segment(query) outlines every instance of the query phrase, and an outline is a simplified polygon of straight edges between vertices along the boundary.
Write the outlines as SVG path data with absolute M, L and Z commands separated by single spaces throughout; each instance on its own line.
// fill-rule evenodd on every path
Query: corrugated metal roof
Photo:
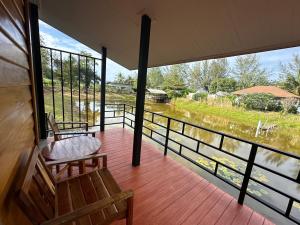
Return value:
M 147 91 L 148 92 L 152 94 L 167 94 L 165 91 L 157 89 L 152 89 L 148 88 Z

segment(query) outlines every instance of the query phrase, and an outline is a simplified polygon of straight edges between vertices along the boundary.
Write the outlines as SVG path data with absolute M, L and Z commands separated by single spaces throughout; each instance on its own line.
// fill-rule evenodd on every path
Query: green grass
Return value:
M 246 110 L 240 107 L 234 107 L 229 104 L 224 104 L 217 102 L 214 104 L 209 104 L 205 102 L 197 102 L 192 100 L 188 100 L 183 98 L 178 98 L 180 99 L 173 100 L 171 104 L 172 104 L 177 108 L 189 111 L 194 113 L 199 112 L 204 113 L 210 115 L 221 117 L 243 124 L 254 127 L 256 128 L 258 121 L 266 122 L 266 120 L 268 124 L 275 124 L 282 128 L 291 129 L 291 128 L 300 131 L 300 116 L 292 114 L 286 114 L 278 112 L 266 112 L 252 111 Z

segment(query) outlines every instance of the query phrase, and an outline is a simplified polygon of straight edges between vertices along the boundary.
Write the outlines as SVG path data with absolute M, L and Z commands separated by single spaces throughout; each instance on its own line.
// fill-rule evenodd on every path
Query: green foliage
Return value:
M 242 89 L 259 85 L 268 85 L 269 83 L 267 71 L 263 68 L 261 66 L 259 62 L 259 59 L 256 54 L 252 54 L 248 55 L 242 56 L 237 56 L 233 70 L 233 75 L 237 82 L 237 86 L 241 89 Z
M 181 90 L 185 89 L 185 77 L 189 76 L 188 75 L 188 66 L 185 64 L 177 64 L 165 68 L 164 80 L 163 85 L 163 89 L 168 90 Z
M 206 93 L 195 93 L 192 97 L 192 99 L 196 101 L 200 101 L 207 100 L 208 94 Z
M 269 94 L 260 93 L 258 94 L 251 94 L 245 95 L 240 98 L 240 100 L 243 106 L 247 109 L 251 110 L 270 111 L 280 111 L 282 110 L 282 106 L 280 102 L 281 101 L 276 100 L 276 99 L 273 95 Z
M 187 89 L 177 90 L 167 89 L 166 92 L 168 96 L 170 99 L 174 98 L 185 97 L 188 93 Z
M 190 73 L 188 77 L 188 81 L 189 85 L 193 90 L 197 90 L 201 88 L 208 90 L 212 82 L 216 79 L 224 78 L 228 76 L 230 72 L 230 68 L 228 62 L 226 58 L 222 58 L 224 59 L 209 60 L 198 62 L 193 65 L 190 71 Z
M 150 68 L 148 71 L 147 76 L 147 87 L 150 88 L 160 88 L 164 82 L 164 77 L 160 68 L 158 67 L 154 68 Z
M 230 93 L 236 90 L 237 83 L 234 79 L 225 77 L 226 78 L 218 78 L 212 81 L 209 88 L 209 92 L 212 93 L 217 93 L 219 91 L 226 92 Z
M 286 64 L 281 63 L 281 77 L 280 86 L 285 89 L 298 95 L 300 95 L 300 58 L 298 54 L 295 54 L 293 57 L 292 61 Z

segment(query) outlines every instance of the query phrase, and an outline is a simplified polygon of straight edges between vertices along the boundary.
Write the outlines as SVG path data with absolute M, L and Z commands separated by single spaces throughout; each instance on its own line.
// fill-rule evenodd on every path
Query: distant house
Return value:
M 152 89 L 148 88 L 147 90 L 146 88 L 146 97 L 147 99 L 157 103 L 164 103 L 169 102 L 169 99 L 167 93 L 165 91 L 157 89 Z
M 208 91 L 203 88 L 199 88 L 195 93 L 190 93 L 187 95 L 187 99 L 191 99 L 190 100 L 194 98 L 192 97 L 196 94 L 208 94 Z
M 232 94 L 239 96 L 241 96 L 249 94 L 259 94 L 257 93 L 271 94 L 277 98 L 279 99 L 292 98 L 300 99 L 300 96 L 298 96 L 280 88 L 275 86 L 253 86 L 255 87 L 248 88 L 233 92 Z
M 120 83 L 108 82 L 106 86 L 108 90 L 114 93 L 134 93 L 133 88 L 131 84 L 126 84 Z

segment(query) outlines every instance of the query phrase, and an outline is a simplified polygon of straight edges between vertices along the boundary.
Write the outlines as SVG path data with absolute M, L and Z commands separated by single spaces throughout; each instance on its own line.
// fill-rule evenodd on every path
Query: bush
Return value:
M 206 93 L 195 93 L 192 97 L 193 100 L 198 101 L 206 100 L 208 96 L 208 94 Z
M 289 113 L 296 114 L 297 112 L 297 102 L 299 102 L 295 99 L 291 98 L 287 98 L 283 100 L 282 99 L 282 103 L 281 101 L 283 108 L 284 112 Z
M 218 92 L 219 91 L 226 92 L 230 93 L 236 90 L 236 88 L 237 84 L 235 80 L 231 78 L 218 78 L 213 80 L 209 87 L 209 92 L 214 94 Z
M 260 93 L 262 94 L 249 94 L 242 97 L 241 97 L 240 101 L 243 106 L 247 109 L 253 110 L 268 111 L 280 111 L 283 109 L 282 106 L 281 102 L 274 97 L 274 96 L 270 94 L 266 94 Z

